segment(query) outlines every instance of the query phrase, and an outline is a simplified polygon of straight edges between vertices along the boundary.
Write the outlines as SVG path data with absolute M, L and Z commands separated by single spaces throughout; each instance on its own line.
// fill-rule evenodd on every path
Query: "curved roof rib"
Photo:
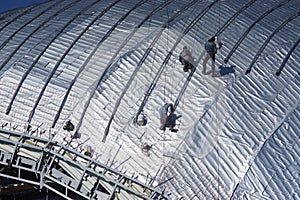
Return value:
M 0 176 L 21 183 L 33 185 L 37 188 L 50 190 L 64 198 L 99 199 L 260 199 L 296 199 L 300 197 L 298 172 L 300 150 L 299 145 L 299 106 L 300 92 L 299 76 L 300 50 L 299 46 L 300 20 L 299 16 L 300 0 L 242 0 L 238 1 L 162 0 L 150 1 L 114 0 L 71 0 L 65 1 L 54 0 L 25 8 L 13 10 L 0 14 L 0 122 Z M 209 61 L 207 74 L 202 74 L 202 64 L 205 54 L 204 43 L 214 35 L 218 35 L 223 45 L 216 55 L 216 65 L 217 77 L 211 77 L 211 64 Z M 165 103 L 173 103 L 177 118 L 175 126 L 178 132 L 160 129 L 161 121 L 159 111 Z M 196 67 L 186 74 L 178 58 L 183 46 L 190 48 Z M 141 124 L 137 123 L 142 113 L 147 123 Z

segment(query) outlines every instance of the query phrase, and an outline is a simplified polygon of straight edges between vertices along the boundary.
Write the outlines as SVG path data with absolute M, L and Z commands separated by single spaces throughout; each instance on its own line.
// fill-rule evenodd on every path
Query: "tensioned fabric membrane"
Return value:
M 210 0 L 156 0 L 52 0 L 44 3 L 0 13 L 0 85 L 1 159 L 2 177 L 9 177 L 4 172 L 10 166 L 30 168 L 29 172 L 39 172 L 41 181 L 32 180 L 31 184 L 41 183 L 43 174 L 51 183 L 55 176 L 65 180 L 75 180 L 74 185 L 67 181 L 57 182 L 76 194 L 82 193 L 87 198 L 95 197 L 95 191 L 105 199 L 116 199 L 118 195 L 122 199 L 146 198 L 187 199 L 300 199 L 300 193 L 300 136 L 299 82 L 300 46 L 300 0 Z M 213 36 L 218 36 L 218 40 L 222 45 L 216 56 L 217 77 L 212 77 L 210 60 L 208 64 L 206 75 L 202 73 L 205 52 L 204 43 Z M 161 130 L 159 110 L 166 103 L 173 103 L 177 118 L 175 128 L 179 131 Z M 185 73 L 178 57 L 184 45 L 188 47 L 193 56 L 195 68 Z M 25 145 L 27 140 L 39 141 L 40 147 L 34 147 Z M 75 158 L 81 157 L 88 168 L 79 166 Z M 128 188 L 135 184 L 137 188 L 148 188 L 147 193 L 141 189 L 124 189 L 122 183 Z M 105 165 L 114 176 L 104 178 Z M 68 152 L 72 161 L 63 162 L 65 154 L 61 152 Z M 68 120 L 74 125 L 74 129 L 65 129 Z M 47 162 L 43 162 L 46 152 L 52 152 Z M 23 144 L 27 151 L 17 151 Z M 34 149 L 39 153 L 30 156 Z

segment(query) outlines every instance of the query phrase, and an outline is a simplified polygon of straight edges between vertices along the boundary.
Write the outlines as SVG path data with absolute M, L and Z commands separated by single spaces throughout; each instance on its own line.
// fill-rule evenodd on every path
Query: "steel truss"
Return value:
M 139 199 L 168 199 L 163 192 L 136 179 L 106 166 L 83 154 L 75 150 L 51 140 L 3 129 L 0 129 L 0 177 L 8 178 L 36 186 L 41 189 L 46 188 L 66 199 L 72 199 L 76 196 L 85 199 L 126 199 L 130 200 Z

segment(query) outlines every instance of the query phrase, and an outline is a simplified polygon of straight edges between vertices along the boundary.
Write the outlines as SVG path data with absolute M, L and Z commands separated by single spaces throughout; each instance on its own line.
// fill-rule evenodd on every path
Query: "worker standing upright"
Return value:
M 209 59 L 213 60 L 212 61 L 212 76 L 214 77 L 216 76 L 215 67 L 215 56 L 217 53 L 217 49 L 221 48 L 220 47 L 217 36 L 215 36 L 211 38 L 205 43 L 205 46 L 206 54 L 203 63 L 203 68 L 202 73 L 205 74 L 206 74 L 206 65 Z

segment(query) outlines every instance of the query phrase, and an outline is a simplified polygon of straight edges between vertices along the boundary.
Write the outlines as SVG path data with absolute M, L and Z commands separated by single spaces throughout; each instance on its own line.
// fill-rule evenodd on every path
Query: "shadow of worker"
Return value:
M 230 73 L 234 73 L 235 71 L 235 67 L 237 66 L 233 66 L 233 65 L 228 67 L 226 66 L 221 66 L 219 67 L 220 71 L 219 69 L 220 76 L 224 76 L 230 74 Z

